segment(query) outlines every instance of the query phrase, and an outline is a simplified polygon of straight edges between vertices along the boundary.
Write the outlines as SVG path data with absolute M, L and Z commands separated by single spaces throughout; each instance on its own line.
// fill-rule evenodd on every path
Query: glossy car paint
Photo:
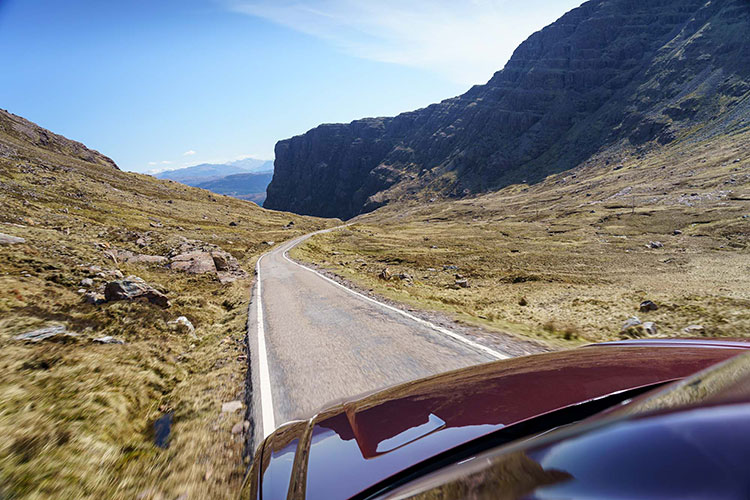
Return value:
M 597 418 L 529 440 L 492 449 L 426 475 L 385 494 L 382 498 L 394 499 L 409 498 L 441 498 L 445 500 L 468 498 L 543 499 L 594 498 L 599 499 L 687 499 L 691 498 L 732 499 L 750 499 L 750 354 L 745 354 L 694 376 L 680 383 L 673 384 L 624 406 L 605 419 Z
M 670 342 L 665 340 L 652 344 L 635 343 L 610 345 L 512 359 L 451 372 L 389 389 L 352 402 L 344 403 L 319 414 L 307 422 L 283 429 L 284 438 L 280 440 L 275 432 L 264 444 L 263 463 L 258 472 L 264 499 L 284 498 L 283 490 L 294 492 L 294 497 L 321 498 L 349 498 L 408 467 L 454 447 L 530 418 L 616 392 L 680 379 L 742 352 L 749 344 L 713 342 Z

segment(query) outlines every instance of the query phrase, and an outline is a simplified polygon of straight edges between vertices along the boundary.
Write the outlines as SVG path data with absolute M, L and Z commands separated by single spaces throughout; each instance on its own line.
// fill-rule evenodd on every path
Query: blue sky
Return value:
M 474 83 L 485 83 L 507 60 L 520 41 L 579 4 L 581 0 L 191 0 L 128 0 L 116 1 L 70 0 L 0 0 L 0 106 L 111 156 L 122 169 L 143 172 L 175 168 L 203 162 L 221 162 L 247 157 L 271 159 L 275 142 L 327 122 L 347 122 L 361 117 L 392 115 L 463 93 Z

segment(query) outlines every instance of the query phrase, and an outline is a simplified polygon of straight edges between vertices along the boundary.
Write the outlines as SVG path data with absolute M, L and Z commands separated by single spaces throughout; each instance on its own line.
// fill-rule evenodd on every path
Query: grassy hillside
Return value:
M 109 159 L 12 115 L 0 111 L 0 233 L 26 240 L 22 243 L 0 244 L 0 439 L 0 498 L 169 498 L 234 498 L 243 474 L 244 411 L 222 413 L 222 403 L 243 399 L 247 363 L 244 338 L 253 263 L 269 245 L 327 225 L 321 220 L 262 210 L 254 204 L 151 177 L 120 172 Z M 169 256 L 184 246 L 215 245 L 234 256 L 248 275 L 222 285 L 215 273 L 193 274 L 167 268 L 163 263 L 126 262 L 127 251 L 137 255 Z M 106 282 L 134 274 L 170 299 L 169 309 L 141 301 L 86 302 L 83 295 L 100 293 Z M 34 343 L 13 338 L 19 335 L 47 326 L 64 326 L 77 337 L 62 336 Z M 154 420 L 170 412 L 174 421 L 166 450 L 154 445 Z M 195 327 L 194 335 L 167 324 L 184 315 Z M 92 340 L 109 335 L 125 344 L 99 344 Z
M 622 332 L 623 323 L 633 316 L 656 325 L 658 336 L 750 336 L 750 129 L 746 128 L 711 140 L 681 138 L 670 146 L 652 149 L 614 148 L 565 173 L 551 176 L 537 185 L 513 185 L 498 192 L 461 201 L 395 205 L 358 218 L 350 228 L 316 237 L 291 254 L 299 259 L 313 261 L 366 288 L 411 305 L 447 312 L 462 321 L 547 341 L 557 346 L 647 335 L 641 327 Z M 639 312 L 639 305 L 649 299 L 658 305 L 657 311 Z M 386 267 L 391 278 L 386 281 L 379 276 Z

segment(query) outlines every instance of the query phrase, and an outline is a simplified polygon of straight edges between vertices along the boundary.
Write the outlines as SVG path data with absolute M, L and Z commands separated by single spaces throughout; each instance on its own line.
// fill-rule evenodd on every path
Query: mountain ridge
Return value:
M 748 122 L 750 115 L 750 5 L 740 0 L 720 0 L 715 2 L 664 0 L 635 4 L 626 0 L 592 0 L 562 16 L 558 21 L 529 37 L 487 84 L 474 86 L 466 94 L 394 117 L 361 119 L 347 124 L 324 124 L 302 135 L 277 142 L 275 175 L 268 189 L 266 207 L 316 215 L 349 218 L 402 198 L 461 197 L 495 190 L 514 183 L 537 182 L 552 174 L 572 168 L 604 148 L 620 145 L 640 149 L 684 138 L 686 133 L 719 134 Z

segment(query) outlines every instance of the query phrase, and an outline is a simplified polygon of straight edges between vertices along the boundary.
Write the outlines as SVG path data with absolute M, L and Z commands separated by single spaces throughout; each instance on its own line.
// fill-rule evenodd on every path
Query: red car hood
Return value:
M 250 483 L 260 483 L 264 498 L 286 497 L 287 488 L 301 498 L 349 498 L 421 461 L 497 430 L 546 413 L 616 393 L 680 379 L 747 350 L 750 344 L 739 341 L 674 341 L 660 339 L 655 341 L 620 342 L 561 352 L 510 359 L 455 371 L 394 387 L 358 400 L 340 404 L 315 416 L 309 421 L 296 423 L 270 436 L 259 453 L 260 462 L 249 478 Z M 252 497 L 256 486 L 251 485 L 245 492 Z

